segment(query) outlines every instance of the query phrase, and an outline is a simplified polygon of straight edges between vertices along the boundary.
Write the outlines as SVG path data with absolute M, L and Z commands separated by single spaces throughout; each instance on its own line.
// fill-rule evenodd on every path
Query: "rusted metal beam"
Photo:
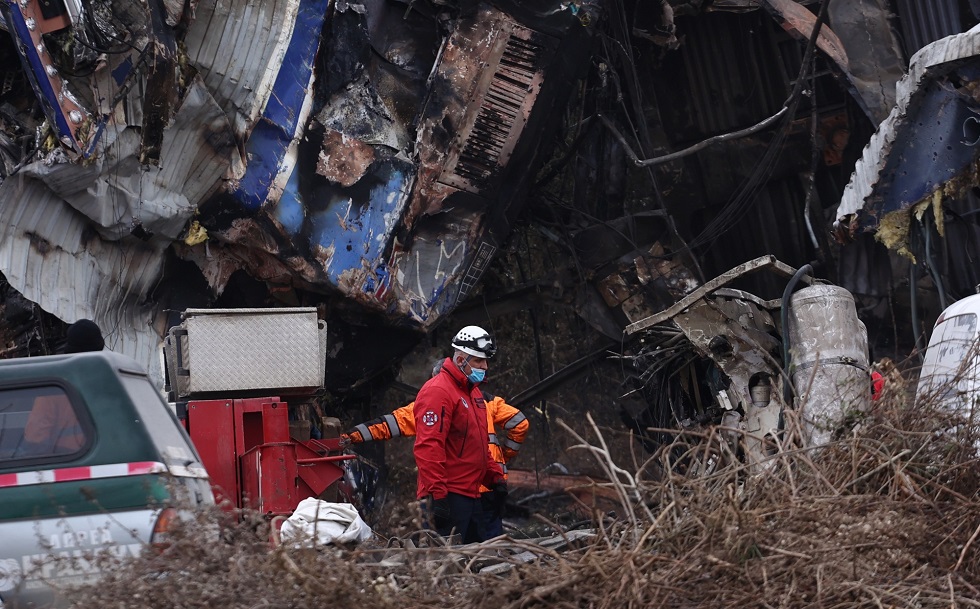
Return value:
M 795 273 L 796 269 L 778 260 L 772 255 L 765 255 L 742 264 L 710 280 L 688 294 L 671 306 L 656 314 L 626 326 L 625 334 L 630 335 L 644 329 L 661 323 L 682 312 L 697 301 L 716 290 L 741 277 L 765 268 L 772 268 L 785 276 L 790 277 Z M 801 280 L 808 284 L 813 284 L 813 278 L 805 277 Z
M 617 502 L 621 500 L 619 492 L 606 480 L 598 480 L 588 476 L 574 475 L 544 475 L 531 471 L 511 469 L 508 472 L 508 486 L 512 488 L 519 488 L 531 490 L 542 490 L 557 493 L 565 493 L 582 498 L 590 496 L 601 497 Z
M 761 0 L 760 4 L 779 21 L 784 30 L 791 33 L 796 33 L 802 38 L 806 39 L 812 36 L 813 29 L 817 26 L 817 15 L 793 0 Z M 849 60 L 843 45 L 837 35 L 828 27 L 824 24 L 817 35 L 816 43 L 819 48 L 845 72 L 849 74 Z

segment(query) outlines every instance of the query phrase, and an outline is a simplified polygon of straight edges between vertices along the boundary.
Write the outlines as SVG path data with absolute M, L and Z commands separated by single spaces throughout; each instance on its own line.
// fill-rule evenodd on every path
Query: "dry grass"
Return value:
M 148 554 L 75 597 L 77 607 L 355 607 L 366 609 L 389 607 L 538 607 L 805 608 L 980 607 L 980 513 L 976 449 L 979 431 L 930 406 L 908 406 L 895 400 L 885 401 L 833 444 L 819 450 L 799 450 L 787 444 L 769 462 L 752 470 L 725 455 L 717 436 L 703 439 L 685 458 L 686 476 L 662 454 L 628 466 L 611 457 L 596 429 L 569 431 L 608 473 L 621 502 L 617 520 L 601 519 L 591 540 L 557 552 L 517 540 L 499 540 L 462 548 L 386 548 L 405 540 L 381 540 L 369 547 L 292 551 L 268 546 L 264 522 L 252 520 L 226 529 L 223 542 L 202 541 L 193 535 L 179 535 L 165 554 Z M 692 465 L 707 447 L 722 458 L 712 472 L 694 476 Z M 511 565 L 492 575 L 479 569 L 494 562 Z M 517 558 L 520 551 L 532 551 L 540 558 L 524 565 Z

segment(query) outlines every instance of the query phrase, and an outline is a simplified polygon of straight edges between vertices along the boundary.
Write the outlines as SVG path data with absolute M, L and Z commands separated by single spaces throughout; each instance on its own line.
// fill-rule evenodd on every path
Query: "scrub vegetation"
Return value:
M 811 608 L 980 607 L 980 506 L 977 459 L 980 428 L 930 403 L 913 404 L 902 392 L 890 392 L 822 449 L 794 448 L 794 418 L 788 415 L 783 443 L 768 462 L 749 468 L 721 447 L 722 434 L 683 439 L 646 458 L 606 448 L 605 429 L 587 420 L 559 426 L 574 449 L 591 457 L 611 482 L 596 487 L 597 496 L 613 497 L 609 505 L 594 503 L 591 524 L 565 531 L 542 513 L 529 519 L 557 531 L 550 546 L 513 536 L 462 547 L 442 547 L 415 534 L 387 537 L 384 530 L 359 547 L 290 548 L 270 542 L 268 523 L 251 513 L 230 524 L 224 518 L 221 542 L 200 533 L 222 517 L 214 513 L 175 534 L 165 551 L 147 550 L 141 558 L 111 571 L 99 585 L 73 593 L 74 607 L 240 607 L 244 608 L 311 607 L 532 607 Z

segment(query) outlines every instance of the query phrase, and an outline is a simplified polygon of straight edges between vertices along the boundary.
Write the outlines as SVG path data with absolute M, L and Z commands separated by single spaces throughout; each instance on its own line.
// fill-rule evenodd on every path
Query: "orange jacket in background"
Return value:
M 24 441 L 35 447 L 36 454 L 67 454 L 79 450 L 85 442 L 85 437 L 74 410 L 67 395 L 61 394 L 38 396 L 28 417 L 24 431 Z
M 529 422 L 524 414 L 518 409 L 506 403 L 504 399 L 483 393 L 486 403 L 488 430 L 488 448 L 493 459 L 500 464 L 506 478 L 506 462 L 517 455 L 529 428 Z M 416 433 L 415 427 L 414 402 L 377 418 L 357 425 L 347 433 L 353 444 L 369 441 L 384 441 L 397 436 L 413 437 Z M 505 437 L 501 441 L 497 434 L 498 427 L 503 433 Z M 483 487 L 481 493 L 490 490 Z

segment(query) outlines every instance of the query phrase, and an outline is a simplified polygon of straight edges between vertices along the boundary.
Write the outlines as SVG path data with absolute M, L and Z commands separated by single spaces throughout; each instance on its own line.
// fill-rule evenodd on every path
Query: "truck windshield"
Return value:
M 151 439 L 155 446 L 164 457 L 166 465 L 173 467 L 183 467 L 199 463 L 198 455 L 185 435 L 170 408 L 163 400 L 161 396 L 146 376 L 122 373 L 121 378 L 123 385 L 132 398 L 137 410 L 150 433 Z
M 935 328 L 925 355 L 917 391 L 917 399 L 939 400 L 952 406 L 958 405 L 977 388 L 978 370 L 977 316 L 971 312 L 946 319 Z

